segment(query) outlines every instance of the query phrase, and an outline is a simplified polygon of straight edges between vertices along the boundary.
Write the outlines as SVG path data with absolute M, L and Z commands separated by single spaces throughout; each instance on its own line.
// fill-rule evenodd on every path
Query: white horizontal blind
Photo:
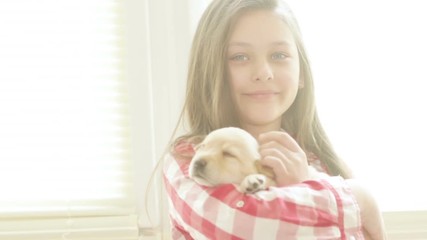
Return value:
M 0 231 L 0 239 L 61 239 L 57 237 L 109 239 L 131 239 L 137 237 L 132 171 L 129 153 L 129 144 L 127 87 L 123 73 L 123 43 L 121 37 L 121 1 L 107 0 L 73 0 L 68 1 L 46 0 L 34 1 L 10 0 L 0 2 Z

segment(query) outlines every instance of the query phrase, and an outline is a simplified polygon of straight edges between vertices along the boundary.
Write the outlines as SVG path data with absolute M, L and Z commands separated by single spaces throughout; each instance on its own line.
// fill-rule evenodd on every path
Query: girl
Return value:
M 316 111 L 311 70 L 296 21 L 288 6 L 279 0 L 213 0 L 200 20 L 194 39 L 191 54 L 185 103 L 181 121 L 188 123 L 189 132 L 175 140 L 171 152 L 166 158 L 164 181 L 169 198 L 172 233 L 174 239 L 344 239 L 363 239 L 362 223 L 367 238 L 384 239 L 382 220 L 374 201 L 369 195 L 359 193 L 363 191 L 353 180 L 345 180 L 351 177 L 350 169 L 336 155 L 319 121 Z M 229 126 L 243 128 L 257 138 L 260 144 L 261 164 L 273 168 L 278 186 L 249 196 L 238 192 L 234 185 L 225 185 L 209 188 L 198 185 L 188 177 L 189 162 L 194 152 L 193 146 L 212 130 Z M 308 180 L 308 164 L 332 176 L 324 180 L 314 181 Z M 374 217 L 366 218 L 367 213 Z

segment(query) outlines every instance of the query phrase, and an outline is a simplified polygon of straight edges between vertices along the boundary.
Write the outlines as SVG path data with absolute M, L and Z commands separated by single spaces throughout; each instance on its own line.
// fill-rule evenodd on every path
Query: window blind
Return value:
M 0 2 L 0 232 L 0 239 L 136 239 L 138 233 L 135 212 L 132 166 L 129 155 L 129 139 L 127 85 L 124 77 L 123 42 L 121 38 L 121 1 L 107 0 L 79 0 L 67 1 L 45 0 L 38 1 L 12 0 Z

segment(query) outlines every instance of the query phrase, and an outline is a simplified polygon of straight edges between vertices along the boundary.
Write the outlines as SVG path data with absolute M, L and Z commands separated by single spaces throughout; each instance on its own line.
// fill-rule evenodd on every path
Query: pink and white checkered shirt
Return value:
M 169 213 L 172 225 L 172 233 L 173 239 L 218 239 L 223 240 L 246 239 L 284 239 L 288 240 L 301 239 L 349 239 L 363 239 L 359 208 L 348 186 L 341 177 L 333 177 L 316 181 L 306 181 L 300 184 L 284 187 L 272 187 L 265 191 L 261 191 L 254 194 L 244 194 L 238 191 L 236 186 L 232 184 L 227 184 L 216 187 L 205 187 L 199 185 L 189 178 L 188 172 L 189 160 L 176 158 L 169 154 L 165 159 L 164 172 L 164 184 L 168 195 L 169 205 Z M 181 145 L 179 151 L 186 151 L 190 155 L 195 152 L 190 145 L 186 143 L 185 147 Z

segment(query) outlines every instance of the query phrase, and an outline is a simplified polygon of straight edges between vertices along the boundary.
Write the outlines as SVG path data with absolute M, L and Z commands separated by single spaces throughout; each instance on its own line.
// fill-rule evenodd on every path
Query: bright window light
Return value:
M 53 0 L 31 1 L 1 1 L 0 6 L 0 184 L 0 217 L 33 215 L 42 216 L 52 215 L 59 216 L 105 214 L 113 215 L 132 211 L 131 178 L 131 170 L 129 161 L 127 113 L 126 88 L 122 74 L 122 50 L 118 2 L 110 0 L 72 1 L 57 1 Z
M 424 29 L 427 16 L 424 11 L 426 5 L 421 1 L 391 1 L 375 0 L 348 1 L 328 0 L 324 1 L 288 0 L 297 16 L 312 64 L 320 117 L 337 151 L 351 166 L 357 177 L 367 185 L 376 197 L 383 211 L 409 210 L 427 210 L 427 194 L 423 194 L 424 184 L 427 180 L 425 169 L 427 158 L 424 152 L 427 133 L 426 94 L 427 73 L 425 69 L 427 50 L 427 33 Z

